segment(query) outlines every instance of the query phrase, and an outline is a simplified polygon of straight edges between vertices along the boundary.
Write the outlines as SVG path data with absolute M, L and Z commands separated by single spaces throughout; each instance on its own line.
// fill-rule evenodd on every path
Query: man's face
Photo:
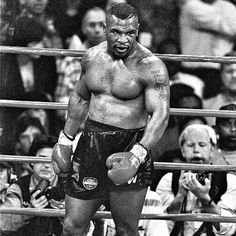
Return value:
M 17 145 L 18 145 L 19 151 L 21 155 L 27 155 L 29 151 L 29 149 L 36 135 L 41 134 L 41 132 L 38 128 L 33 126 L 29 126 L 24 132 L 20 134 L 19 141 Z
M 209 164 L 211 155 L 213 150 L 212 144 L 211 144 L 209 135 L 208 134 L 205 130 L 191 130 L 188 134 L 185 142 L 181 148 L 182 154 L 184 158 L 185 158 L 187 163 L 204 164 Z
M 48 0 L 25 0 L 25 3 L 27 7 L 30 11 L 33 14 L 40 15 L 44 12 L 48 2 Z
M 223 68 L 221 74 L 222 81 L 225 88 L 230 91 L 235 92 L 236 92 L 236 64 L 225 64 Z
M 6 187 L 7 182 L 8 184 L 8 177 L 7 168 L 0 167 L 0 192 L 4 190 Z
M 104 30 L 104 23 L 106 19 L 105 12 L 101 11 L 103 10 L 94 11 L 92 10 L 88 12 L 85 17 L 83 26 L 82 30 L 84 35 L 85 35 L 86 39 L 92 47 L 102 42 L 106 39 L 106 36 Z
M 122 58 L 127 57 L 132 51 L 135 47 L 137 42 L 136 41 L 136 37 L 138 33 L 138 24 L 134 17 L 125 20 L 119 19 L 112 15 L 108 20 L 107 23 L 107 28 L 106 33 L 107 35 L 108 49 L 115 57 Z
M 33 165 L 33 169 L 34 175 L 38 180 L 42 179 L 46 179 L 50 180 L 55 176 L 55 172 L 53 170 L 51 163 L 34 163 Z M 49 147 L 44 147 L 46 148 L 39 149 L 36 154 L 37 157 L 51 157 L 53 149 Z
M 236 119 L 234 118 L 230 119 L 225 119 L 217 125 L 217 132 L 218 130 L 220 148 L 227 151 L 235 151 L 236 149 Z

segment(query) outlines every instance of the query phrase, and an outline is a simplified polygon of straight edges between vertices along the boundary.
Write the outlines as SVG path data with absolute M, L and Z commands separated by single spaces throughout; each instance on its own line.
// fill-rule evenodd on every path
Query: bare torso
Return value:
M 88 54 L 88 60 L 85 60 L 85 82 L 88 89 L 91 93 L 91 96 L 89 110 L 89 118 L 99 122 L 115 126 L 128 129 L 143 127 L 146 125 L 148 117 L 145 107 L 144 95 L 145 81 L 145 63 L 142 64 L 144 58 L 149 56 L 153 57 L 151 52 L 138 45 L 136 51 L 133 56 L 124 60 L 119 59 L 114 60 L 107 52 L 107 48 L 106 43 L 102 43 L 91 50 Z

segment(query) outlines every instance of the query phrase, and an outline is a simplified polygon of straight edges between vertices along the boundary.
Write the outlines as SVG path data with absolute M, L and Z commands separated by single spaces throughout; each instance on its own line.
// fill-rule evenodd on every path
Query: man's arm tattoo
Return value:
M 155 85 L 154 86 L 157 91 L 158 91 L 159 95 L 162 100 L 167 100 L 168 96 L 167 88 L 169 85 L 169 83 L 166 76 L 164 74 L 160 74 L 160 71 L 158 70 L 154 70 L 156 71 L 151 71 L 151 75 L 152 74 L 155 81 Z

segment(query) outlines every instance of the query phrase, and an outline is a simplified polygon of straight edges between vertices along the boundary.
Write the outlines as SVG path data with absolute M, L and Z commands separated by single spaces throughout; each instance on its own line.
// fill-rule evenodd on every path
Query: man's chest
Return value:
M 104 64 L 100 63 L 96 64 L 92 64 L 89 69 L 86 73 L 86 83 L 90 91 L 96 94 L 101 93 L 107 93 L 112 95 L 121 99 L 132 99 L 138 96 L 142 90 L 142 86 L 140 82 L 140 76 L 137 69 L 134 65 L 125 66 L 122 62 L 116 62 Z

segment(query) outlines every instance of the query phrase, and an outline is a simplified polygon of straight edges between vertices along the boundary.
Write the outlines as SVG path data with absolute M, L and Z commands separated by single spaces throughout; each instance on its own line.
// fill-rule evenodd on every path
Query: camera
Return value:
M 196 175 L 196 179 L 203 185 L 205 185 L 205 179 L 209 177 L 209 173 L 205 171 L 200 171 L 202 172 L 197 172 Z
M 49 180 L 45 179 L 42 179 L 35 188 L 33 192 L 33 193 L 38 190 L 42 191 L 36 196 L 36 199 L 40 198 L 41 196 L 45 195 L 48 200 L 53 199 L 59 201 L 65 198 L 65 181 L 62 182 L 58 185 L 54 187 L 51 187 L 50 184 Z

